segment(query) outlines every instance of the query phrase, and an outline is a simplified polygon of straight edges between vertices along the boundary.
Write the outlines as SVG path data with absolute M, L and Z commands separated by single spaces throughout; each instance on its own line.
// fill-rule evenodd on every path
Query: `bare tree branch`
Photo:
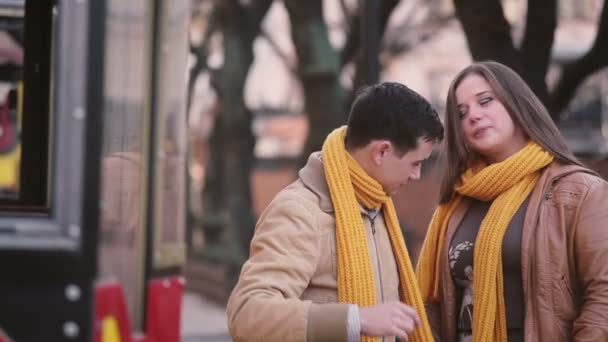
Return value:
M 608 29 L 608 0 L 604 1 L 602 12 L 600 16 L 597 34 L 592 47 L 584 56 L 572 63 L 567 64 L 563 67 L 562 74 L 555 89 L 551 95 L 550 110 L 554 119 L 558 119 L 561 113 L 573 97 L 579 85 L 591 74 L 608 65 Z
M 540 98 L 543 103 L 548 104 L 549 97 L 548 90 L 545 78 L 548 69 L 557 21 L 557 0 L 536 0 L 528 2 L 525 34 L 520 49 L 520 63 L 522 75 L 536 95 Z
M 190 70 L 188 82 L 187 107 L 189 109 L 191 104 L 195 84 L 199 74 L 208 67 L 207 62 L 209 44 L 211 36 L 218 30 L 217 19 L 217 12 L 216 7 L 213 7 L 208 18 L 208 23 L 205 29 L 204 36 L 200 45 L 196 46 L 190 45 L 190 50 L 195 56 L 196 61 L 194 66 Z M 189 110 L 186 112 L 189 114 Z
M 261 28 L 261 23 L 273 2 L 273 0 L 256 0 L 251 2 L 251 4 L 245 9 L 251 13 L 246 17 L 249 21 L 250 31 L 249 31 L 251 35 L 250 38 L 252 42 L 259 33 Z M 241 7 L 244 9 L 246 7 Z
M 358 12 L 353 16 L 349 33 L 348 31 L 346 42 L 340 54 L 340 62 L 342 68 L 356 57 L 360 44 L 360 32 L 361 18 Z M 399 2 L 399 0 L 380 0 L 380 29 L 381 37 L 384 33 L 389 19 L 392 12 Z
M 360 18 L 358 14 L 355 14 L 351 19 L 349 27 L 351 27 L 347 34 L 346 41 L 340 53 L 340 64 L 342 68 L 351 61 L 352 61 L 357 51 L 359 46 L 360 22 Z
M 407 15 L 401 24 L 402 27 L 406 27 L 406 26 L 411 24 L 415 17 L 418 12 L 418 11 L 422 6 L 422 4 L 420 4 L 421 0 L 416 0 L 416 3 L 412 6 L 410 7 L 414 8 L 408 12 Z
M 297 78 L 298 74 L 296 69 L 289 61 L 289 57 L 286 53 L 282 51 L 280 47 L 268 32 L 262 28 L 260 34 L 260 36 L 264 38 L 268 43 L 277 56 L 279 57 L 288 70 L 293 76 Z
M 424 8 L 421 0 L 416 0 L 411 6 L 412 10 L 408 11 L 406 17 L 401 21 L 391 30 L 386 32 L 383 40 L 384 44 L 381 47 L 381 53 L 387 53 L 391 56 L 395 56 L 404 53 L 413 49 L 421 43 L 429 39 L 444 27 L 450 20 L 454 18 L 454 15 L 445 16 L 441 15 L 429 15 L 422 24 L 415 24 L 414 20 Z
M 345 0 L 341 0 L 339 1 L 342 12 L 344 19 L 345 27 L 347 31 L 350 31 L 351 29 L 351 15 Z

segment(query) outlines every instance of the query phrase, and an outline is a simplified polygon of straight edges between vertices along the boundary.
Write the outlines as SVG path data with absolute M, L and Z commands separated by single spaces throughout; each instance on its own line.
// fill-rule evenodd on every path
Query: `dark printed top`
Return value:
M 449 246 L 449 264 L 453 281 L 457 290 L 458 305 L 459 311 L 457 317 L 458 337 L 460 342 L 467 342 L 472 341 L 472 334 L 474 299 L 473 280 L 475 266 L 473 262 L 475 242 L 480 226 L 492 203 L 471 199 L 472 203 L 456 232 Z M 503 239 L 502 256 L 504 283 L 504 292 L 508 333 L 508 342 L 523 341 L 524 311 L 523 287 L 521 273 L 521 242 L 524 217 L 529 201 L 528 197 L 517 211 L 509 225 Z

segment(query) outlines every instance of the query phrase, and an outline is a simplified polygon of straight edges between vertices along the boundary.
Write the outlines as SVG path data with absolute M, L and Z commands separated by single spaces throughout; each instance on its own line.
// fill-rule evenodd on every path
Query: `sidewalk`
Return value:
M 225 308 L 193 292 L 186 291 L 184 295 L 184 300 L 182 310 L 182 324 L 181 328 L 182 336 L 182 342 L 230 342 L 231 340 L 227 330 Z

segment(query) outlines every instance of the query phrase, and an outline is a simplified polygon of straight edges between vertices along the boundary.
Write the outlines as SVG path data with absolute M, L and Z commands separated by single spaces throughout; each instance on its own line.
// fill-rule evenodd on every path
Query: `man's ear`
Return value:
M 381 165 L 386 157 L 389 153 L 392 145 L 389 141 L 385 140 L 376 140 L 371 143 L 371 154 L 372 160 L 375 165 Z

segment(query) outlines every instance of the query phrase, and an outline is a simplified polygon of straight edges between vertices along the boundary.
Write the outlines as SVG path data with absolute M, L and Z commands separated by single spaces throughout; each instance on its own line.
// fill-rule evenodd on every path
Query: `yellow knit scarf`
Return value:
M 338 258 L 338 296 L 340 302 L 357 304 L 363 306 L 376 305 L 376 292 L 373 272 L 364 223 L 362 219 L 359 204 L 367 208 L 383 208 L 385 221 L 387 226 L 392 248 L 399 271 L 400 293 L 402 300 L 415 308 L 424 324 L 416 330 L 413 341 L 422 342 L 433 341 L 432 336 L 410 259 L 404 241 L 393 203 L 380 184 L 366 173 L 345 149 L 345 141 L 346 127 L 344 126 L 331 132 L 323 146 L 323 164 L 327 181 L 335 211 Z M 378 341 L 375 337 L 363 336 L 362 341 Z
M 482 221 L 475 244 L 474 257 L 474 276 L 473 283 L 475 308 L 473 314 L 473 342 L 507 341 L 507 330 L 505 312 L 501 251 L 504 234 L 513 216 L 534 188 L 540 176 L 540 170 L 552 161 L 553 157 L 539 145 L 530 141 L 521 150 L 502 162 L 489 165 L 475 173 L 472 169 L 466 170 L 461 177 L 461 182 L 454 188 L 457 193 L 451 201 L 438 207 L 434 214 L 422 248 L 417 267 L 417 274 L 421 292 L 425 302 L 438 301 L 440 274 L 440 267 L 442 252 L 448 221 L 464 195 L 484 201 L 493 201 L 488 212 Z M 449 278 L 440 281 L 451 281 Z

